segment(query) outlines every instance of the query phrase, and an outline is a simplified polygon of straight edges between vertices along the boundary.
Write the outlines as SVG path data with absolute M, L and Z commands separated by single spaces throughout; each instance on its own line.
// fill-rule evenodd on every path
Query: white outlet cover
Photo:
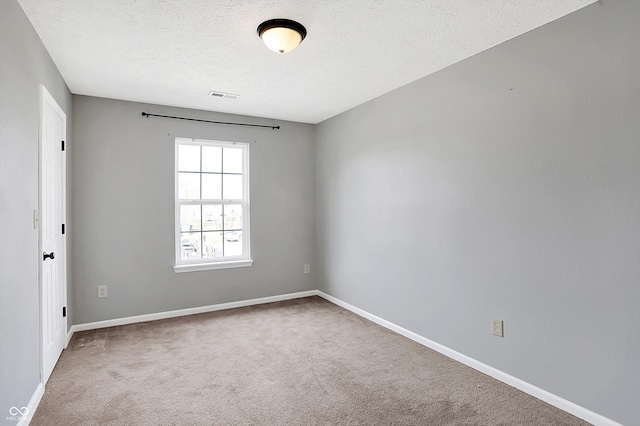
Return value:
M 492 331 L 493 335 L 500 337 L 504 337 L 503 320 L 496 319 L 492 319 Z
M 107 286 L 98 286 L 98 298 L 106 298 L 107 296 Z

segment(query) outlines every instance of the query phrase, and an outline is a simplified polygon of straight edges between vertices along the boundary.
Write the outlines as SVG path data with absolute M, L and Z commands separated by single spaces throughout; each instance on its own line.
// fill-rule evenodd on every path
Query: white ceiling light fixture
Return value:
M 301 24 L 295 21 L 287 19 L 271 19 L 260 24 L 257 29 L 258 34 L 269 49 L 277 53 L 284 54 L 293 50 L 303 41 L 307 34 L 306 28 Z

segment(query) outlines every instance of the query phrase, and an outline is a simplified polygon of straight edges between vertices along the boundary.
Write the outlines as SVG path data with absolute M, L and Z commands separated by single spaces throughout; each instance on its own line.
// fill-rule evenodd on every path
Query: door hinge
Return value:
M 65 232 L 65 224 L 62 224 L 62 233 L 64 236 Z
M 65 142 L 63 139 L 61 142 L 61 150 L 64 151 L 65 151 Z
M 65 307 L 63 307 L 63 317 L 66 317 L 67 315 L 67 308 Z

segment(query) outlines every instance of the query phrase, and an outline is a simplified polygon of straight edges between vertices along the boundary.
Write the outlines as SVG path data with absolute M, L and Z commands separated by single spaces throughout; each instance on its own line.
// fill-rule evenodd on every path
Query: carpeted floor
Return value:
M 77 333 L 63 353 L 46 386 L 46 391 L 32 421 L 33 425 L 372 425 L 586 425 L 581 420 L 317 297 L 313 297 L 250 307 Z

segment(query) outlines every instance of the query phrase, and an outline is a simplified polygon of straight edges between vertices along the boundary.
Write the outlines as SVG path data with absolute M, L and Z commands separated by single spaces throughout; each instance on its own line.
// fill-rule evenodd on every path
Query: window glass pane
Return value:
M 200 146 L 190 145 L 178 145 L 178 171 L 183 171 L 200 172 Z
M 181 205 L 180 208 L 180 218 L 181 232 L 197 231 L 201 230 L 201 205 Z
M 243 150 L 239 148 L 224 148 L 223 157 L 223 173 L 242 173 L 242 156 Z
M 207 231 L 222 230 L 222 213 L 223 213 L 221 205 L 202 205 L 203 226 L 203 230 Z
M 204 232 L 203 235 L 203 257 L 207 258 L 216 257 L 223 257 L 223 251 L 222 232 Z
M 178 199 L 200 199 L 200 173 L 178 173 Z
M 229 230 L 242 230 L 242 205 L 224 205 L 224 229 Z
M 181 233 L 181 259 L 188 259 L 201 258 L 200 250 L 201 244 L 201 233 L 197 232 L 192 233 Z
M 222 175 L 216 174 L 202 173 L 202 199 L 214 199 L 219 200 L 222 196 Z
M 222 148 L 220 147 L 202 146 L 202 172 L 215 172 L 219 173 L 222 172 Z
M 242 188 L 243 179 L 242 175 L 228 175 L 224 174 L 222 179 L 223 181 L 223 199 L 233 199 L 235 200 L 243 198 L 243 186 Z
M 237 231 L 228 231 L 224 233 L 224 240 L 225 238 L 224 247 L 224 256 L 241 256 L 243 252 L 242 249 L 242 230 Z

